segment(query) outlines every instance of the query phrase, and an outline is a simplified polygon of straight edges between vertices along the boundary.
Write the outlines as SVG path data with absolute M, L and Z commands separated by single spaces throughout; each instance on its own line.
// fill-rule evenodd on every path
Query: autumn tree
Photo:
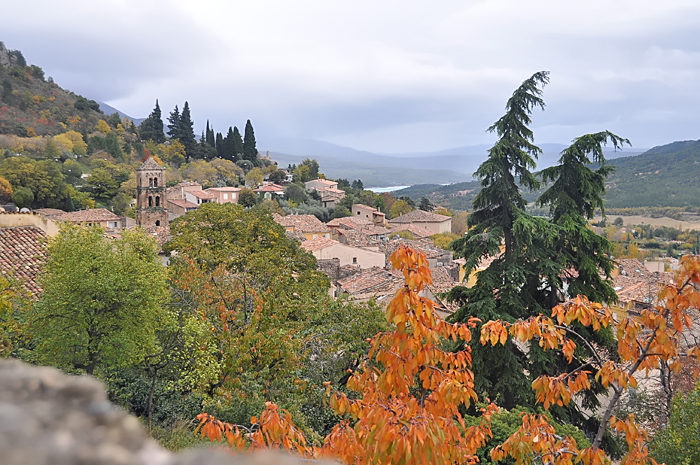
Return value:
M 30 314 L 30 330 L 36 342 L 36 354 L 41 362 L 71 370 L 83 370 L 90 375 L 102 367 L 126 366 L 136 363 L 156 345 L 154 330 L 154 320 L 161 310 L 166 290 L 166 273 L 158 258 L 156 242 L 141 231 L 122 231 L 122 238 L 112 240 L 105 238 L 102 228 L 64 225 L 57 236 L 49 239 L 47 249 L 48 259 L 40 278 L 43 293 Z
M 673 370 L 681 369 L 684 357 L 694 357 L 700 361 L 700 347 L 683 347 L 683 337 L 693 326 L 692 316 L 700 307 L 700 257 L 685 255 L 674 283 L 665 286 L 658 292 L 659 304 L 642 310 L 638 315 L 629 312 L 618 321 L 609 308 L 580 296 L 555 307 L 550 317 L 540 315 L 512 322 L 501 320 L 487 322 L 482 329 L 481 344 L 504 345 L 511 339 L 527 342 L 535 340 L 546 350 L 558 351 L 570 361 L 583 346 L 591 356 L 587 364 L 555 376 L 541 375 L 532 384 L 538 402 L 547 410 L 555 406 L 566 406 L 577 393 L 590 389 L 593 382 L 598 382 L 610 392 L 609 402 L 602 411 L 602 417 L 590 448 L 579 450 L 574 441 L 555 437 L 546 415 L 525 416 L 521 428 L 502 445 L 495 448 L 491 455 L 495 461 L 510 455 L 518 463 L 528 463 L 535 455 L 544 462 L 569 463 L 574 459 L 593 464 L 607 463 L 602 446 L 608 426 L 624 439 L 628 449 L 620 463 L 634 464 L 657 463 L 652 459 L 648 459 L 648 435 L 631 414 L 626 418 L 615 418 L 614 412 L 624 392 L 631 388 L 638 388 L 638 377 L 665 364 Z M 618 344 L 616 354 L 609 354 L 588 342 L 578 331 L 579 325 L 596 331 L 607 326 L 617 335 Z
M 471 337 L 470 324 L 447 324 L 435 312 L 433 302 L 419 294 L 431 281 L 428 262 L 424 253 L 401 247 L 391 257 L 391 263 L 405 275 L 406 286 L 399 290 L 387 309 L 387 320 L 395 324 L 396 330 L 379 334 L 371 340 L 369 355 L 371 360 L 352 373 L 347 382 L 348 390 L 355 392 L 351 397 L 339 391 L 330 395 L 330 404 L 342 418 L 325 439 L 321 448 L 308 447 L 304 436 L 294 427 L 290 414 L 269 403 L 260 418 L 251 418 L 251 428 L 224 423 L 206 414 L 199 415 L 201 433 L 215 440 L 225 437 L 231 446 L 239 450 L 269 448 L 280 448 L 310 457 L 330 457 L 348 464 L 476 463 L 476 449 L 485 444 L 490 435 L 489 422 L 494 406 L 483 409 L 481 424 L 466 427 L 459 407 L 476 402 L 468 347 L 461 353 L 445 352 L 442 347 L 443 338 L 458 339 Z M 326 382 L 329 394 L 332 387 Z
M 0 178 L 0 202 L 5 203 L 10 202 L 12 198 L 13 190 L 11 184 L 4 178 Z

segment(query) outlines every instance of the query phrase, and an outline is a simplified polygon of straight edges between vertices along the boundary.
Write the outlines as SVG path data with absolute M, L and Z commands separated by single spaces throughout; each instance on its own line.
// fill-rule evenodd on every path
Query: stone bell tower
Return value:
M 168 226 L 168 212 L 165 206 L 166 201 L 165 190 L 165 168 L 160 165 L 150 156 L 136 171 L 137 198 L 136 219 L 138 225 L 146 229 L 156 226 Z

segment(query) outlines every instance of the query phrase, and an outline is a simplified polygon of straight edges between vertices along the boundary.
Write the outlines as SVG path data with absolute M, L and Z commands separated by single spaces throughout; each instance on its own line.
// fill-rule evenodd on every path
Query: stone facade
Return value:
M 136 171 L 137 195 L 137 199 L 136 220 L 138 225 L 146 229 L 158 226 L 168 226 L 168 212 L 166 208 L 165 181 L 165 169 L 161 166 L 150 156 Z

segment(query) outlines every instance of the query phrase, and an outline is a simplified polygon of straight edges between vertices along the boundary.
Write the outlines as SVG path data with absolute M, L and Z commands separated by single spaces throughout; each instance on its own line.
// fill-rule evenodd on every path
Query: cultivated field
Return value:
M 650 224 L 656 226 L 662 226 L 671 227 L 683 230 L 690 229 L 700 229 L 700 221 L 683 221 L 665 217 L 655 218 L 638 215 L 629 216 L 615 215 L 608 215 L 608 225 L 618 217 L 622 217 L 625 226 L 631 225 Z M 601 217 L 597 216 L 594 221 L 600 221 Z

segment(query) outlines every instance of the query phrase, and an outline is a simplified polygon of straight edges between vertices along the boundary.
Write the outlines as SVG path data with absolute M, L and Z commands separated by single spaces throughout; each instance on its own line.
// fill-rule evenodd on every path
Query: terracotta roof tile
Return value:
M 434 234 L 433 232 L 415 225 L 411 223 L 398 223 L 392 225 L 391 232 L 405 231 L 409 232 L 419 239 L 426 238 Z
M 19 280 L 23 287 L 36 298 L 41 291 L 36 281 L 37 274 L 43 266 L 46 260 L 46 247 L 43 240 L 46 236 L 42 230 L 33 226 L 27 227 L 0 228 L 0 272 L 7 277 Z
M 343 242 L 350 246 L 357 247 L 378 247 L 381 245 L 381 241 L 372 238 L 368 235 L 356 230 L 349 229 L 347 230 L 340 230 L 338 231 L 341 236 Z
M 326 233 L 330 232 L 330 229 L 313 215 L 293 215 L 281 216 L 277 214 L 272 214 L 275 221 L 285 227 L 293 227 L 295 232 L 310 233 Z
M 311 239 L 306 241 L 301 244 L 301 247 L 308 252 L 311 252 L 323 249 L 336 244 L 339 244 L 339 242 L 334 240 L 322 237 Z
M 97 208 L 95 209 L 90 209 L 64 213 L 64 214 L 53 218 L 58 221 L 68 221 L 76 223 L 89 222 L 116 221 L 120 220 L 121 218 L 105 208 Z
M 167 202 L 173 204 L 182 208 L 191 209 L 199 208 L 198 207 L 198 205 L 183 199 L 167 199 Z
M 451 219 L 451 217 L 437 214 L 420 210 L 415 210 L 388 221 L 391 223 L 410 223 L 421 222 L 440 223 Z
M 200 199 L 209 200 L 215 199 L 216 197 L 217 196 L 209 192 L 202 190 L 194 190 L 192 191 L 188 191 L 188 193 Z

